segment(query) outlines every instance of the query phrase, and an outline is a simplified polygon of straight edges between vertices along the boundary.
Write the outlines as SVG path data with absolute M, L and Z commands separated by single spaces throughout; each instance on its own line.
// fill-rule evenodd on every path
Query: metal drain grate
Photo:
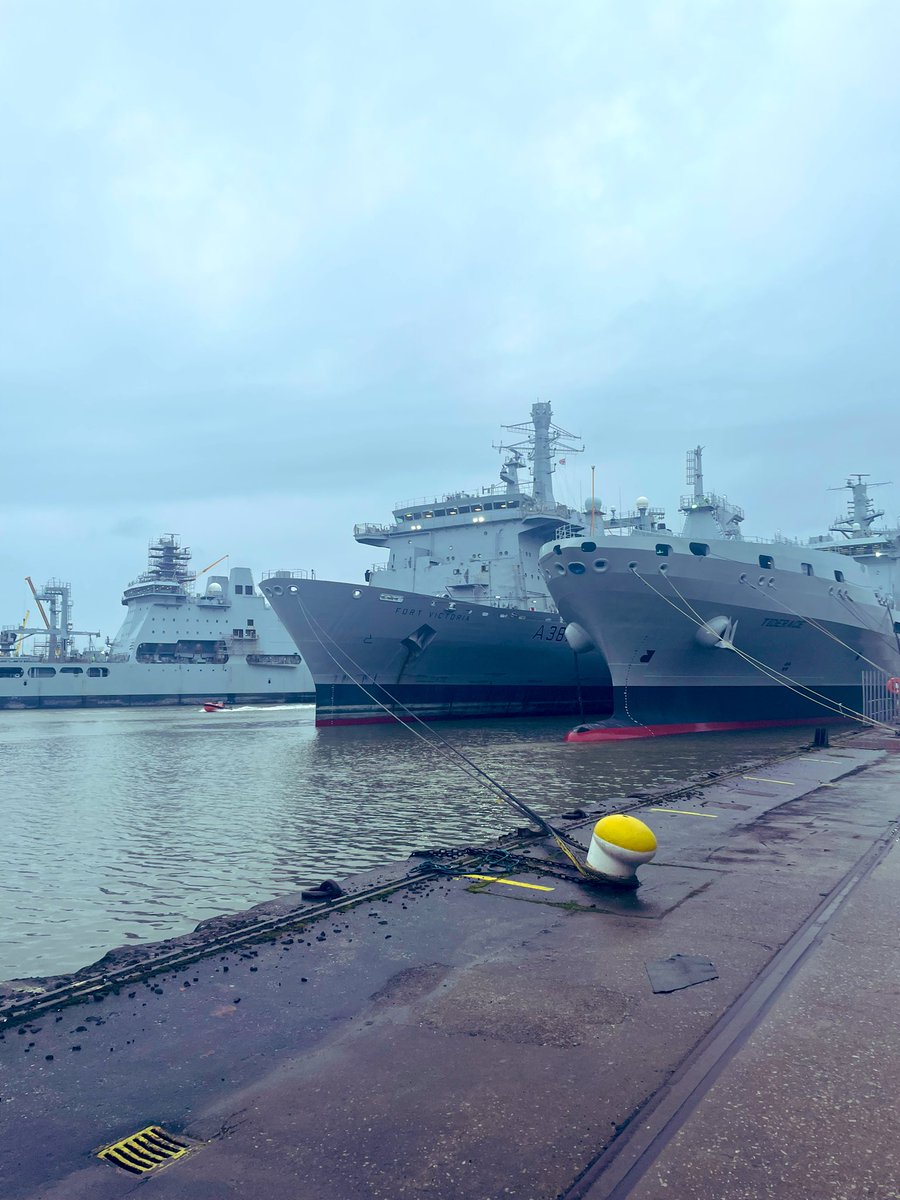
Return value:
M 147 1173 L 187 1153 L 192 1144 L 168 1133 L 159 1126 L 151 1125 L 126 1138 L 104 1147 L 97 1152 L 97 1157 L 135 1174 Z

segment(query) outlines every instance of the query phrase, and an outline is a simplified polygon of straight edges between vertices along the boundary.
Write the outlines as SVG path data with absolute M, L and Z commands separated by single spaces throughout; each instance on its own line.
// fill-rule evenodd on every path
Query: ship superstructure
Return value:
M 602 661 L 591 662 L 585 672 L 564 641 L 564 628 L 538 566 L 540 547 L 561 523 L 582 529 L 592 518 L 554 499 L 553 476 L 559 457 L 579 452 L 575 437 L 553 424 L 550 403 L 536 402 L 529 422 L 505 428 L 513 437 L 497 448 L 504 454 L 499 484 L 472 491 L 451 492 L 395 506 L 392 524 L 358 524 L 353 532 L 359 543 L 388 551 L 387 561 L 367 570 L 365 584 L 339 583 L 280 574 L 265 579 L 260 585 L 309 665 L 316 685 L 318 725 L 389 720 L 412 712 L 423 718 L 605 711 L 609 701 L 609 681 Z M 530 467 L 531 483 L 526 487 L 520 476 Z
M 190 570 L 191 552 L 172 534 L 150 542 L 147 569 L 125 589 L 122 601 L 128 612 L 114 640 L 98 645 L 99 634 L 73 631 L 71 620 L 71 587 L 54 580 L 34 596 L 45 626 L 8 627 L 0 631 L 0 708 L 57 707 L 145 704 L 195 704 L 211 698 L 236 703 L 312 700 L 312 679 L 296 648 L 257 588 L 249 567 L 234 567 L 226 574 L 206 574 L 201 589 L 194 590 L 198 577 Z M 77 637 L 89 638 L 85 648 L 76 648 Z
M 860 559 L 829 543 L 747 540 L 741 533 L 742 510 L 703 489 L 701 449 L 691 451 L 693 492 L 681 500 L 685 523 L 679 536 L 666 532 L 608 538 L 601 545 L 578 536 L 559 536 L 544 547 L 539 566 L 567 624 L 566 638 L 585 660 L 600 656 L 610 668 L 614 699 L 614 715 L 597 726 L 573 730 L 572 739 L 595 740 L 848 719 L 863 710 L 863 671 L 882 681 L 900 674 L 900 646 L 891 590 Z
M 877 523 L 885 516 L 885 511 L 877 508 L 869 494 L 870 488 L 886 486 L 882 483 L 875 484 L 867 483 L 868 475 L 858 473 L 849 476 L 842 487 L 830 489 L 836 491 L 850 491 L 847 512 L 837 517 L 830 527 L 829 534 L 811 539 L 809 544 L 820 549 L 827 549 L 852 558 L 866 567 L 868 577 L 874 586 L 892 595 L 895 607 L 900 599 L 900 522 L 892 527 Z

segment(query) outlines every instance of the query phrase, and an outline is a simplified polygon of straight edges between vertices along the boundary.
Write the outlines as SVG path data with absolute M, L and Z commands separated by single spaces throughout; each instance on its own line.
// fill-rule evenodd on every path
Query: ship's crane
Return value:
M 51 625 L 34 585 L 31 577 L 26 575 L 25 579 L 32 593 L 45 626 L 48 631 L 51 630 Z
M 100 637 L 99 631 L 81 631 L 71 628 L 71 589 L 69 585 L 58 580 L 50 580 L 39 594 L 30 576 L 25 576 L 45 627 L 28 628 L 27 623 L 28 613 L 22 627 L 14 632 L 17 636 L 15 651 L 17 655 L 21 653 L 21 647 L 26 637 L 46 633 L 48 637 L 50 657 L 66 657 L 72 637 L 81 636 L 91 638 Z M 52 621 L 43 605 L 45 601 L 50 605 Z M 8 640 L 4 651 L 9 653 Z
M 192 576 L 190 576 L 190 580 L 194 581 L 204 574 L 210 571 L 216 566 L 230 557 L 231 556 L 227 553 L 197 572 Z

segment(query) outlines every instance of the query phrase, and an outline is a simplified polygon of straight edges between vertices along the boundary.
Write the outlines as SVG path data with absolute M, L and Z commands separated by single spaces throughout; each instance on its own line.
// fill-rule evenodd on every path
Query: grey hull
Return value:
M 614 691 L 614 713 L 601 727 L 613 737 L 854 719 L 862 710 L 862 671 L 870 668 L 888 675 L 900 673 L 900 657 L 889 611 L 868 588 L 836 583 L 828 562 L 815 562 L 822 575 L 804 575 L 784 548 L 779 555 L 786 568 L 750 573 L 739 558 L 673 554 L 661 563 L 652 548 L 604 542 L 601 559 L 575 539 L 558 544 L 541 558 L 552 594 L 564 616 L 583 630 L 584 658 L 601 653 L 609 665 Z M 725 645 L 704 630 L 703 624 L 728 621 Z
M 261 589 L 295 642 L 316 683 L 317 725 L 323 726 L 399 720 L 554 715 L 601 715 L 611 711 L 611 681 L 601 655 L 585 662 L 572 652 L 565 640 L 565 622 L 556 614 L 527 610 L 504 609 L 368 586 L 276 576 L 262 580 Z

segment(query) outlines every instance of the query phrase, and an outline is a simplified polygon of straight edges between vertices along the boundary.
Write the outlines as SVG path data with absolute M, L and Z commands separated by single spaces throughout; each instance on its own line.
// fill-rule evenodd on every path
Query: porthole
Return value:
M 569 572 L 575 575 L 584 574 L 586 569 L 582 563 L 578 562 L 571 562 L 568 566 Z
M 593 567 L 596 572 L 605 572 L 608 568 L 608 562 L 604 559 L 599 559 L 594 561 Z
M 558 575 L 562 576 L 566 574 L 565 566 L 560 563 L 555 564 L 555 569 Z
M 596 551 L 597 547 L 595 542 L 591 541 L 584 541 L 581 545 L 581 550 L 586 553 L 592 553 Z
M 557 555 L 561 555 L 562 551 L 561 550 L 561 546 L 557 543 L 553 548 L 553 552 Z

